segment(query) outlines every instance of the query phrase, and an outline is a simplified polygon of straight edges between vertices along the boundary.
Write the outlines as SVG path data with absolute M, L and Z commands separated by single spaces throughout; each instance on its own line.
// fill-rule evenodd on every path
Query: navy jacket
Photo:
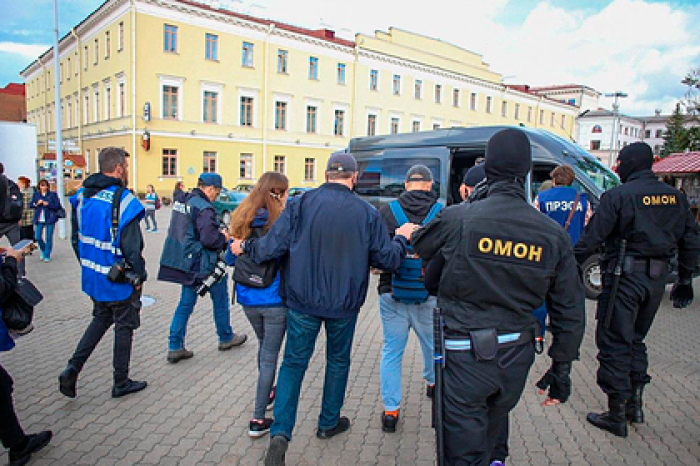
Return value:
M 356 315 L 365 301 L 368 284 L 370 266 L 386 270 L 396 270 L 406 252 L 406 239 L 400 236 L 391 239 L 378 211 L 368 203 L 357 196 L 345 186 L 337 183 L 325 183 L 321 187 L 289 200 L 286 208 L 270 230 L 263 238 L 247 240 L 244 244 L 245 251 L 258 263 L 289 255 L 283 262 L 282 275 L 282 296 L 288 308 L 299 312 L 326 318 L 348 318 Z
M 34 192 L 30 205 L 31 208 L 35 209 L 33 223 L 38 225 L 41 212 L 44 212 L 45 220 L 45 224 L 55 224 L 58 220 L 57 212 L 61 207 L 59 199 L 56 193 L 49 190 L 46 195 L 42 195 L 41 191 L 38 190 Z M 35 203 L 40 200 L 48 202 L 48 206 L 44 205 L 39 206 Z

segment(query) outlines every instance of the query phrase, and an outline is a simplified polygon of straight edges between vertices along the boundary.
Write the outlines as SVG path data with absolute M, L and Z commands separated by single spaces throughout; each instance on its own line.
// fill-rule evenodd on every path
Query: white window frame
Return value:
M 380 71 L 377 69 L 370 69 L 368 75 L 368 88 L 370 91 L 379 92 L 381 88 L 380 83 Z M 372 73 L 373 71 L 377 73 L 376 89 L 375 87 L 373 90 L 372 83 Z
M 256 178 L 254 172 L 255 168 L 254 157 L 254 153 L 244 152 L 246 153 L 240 153 L 239 151 L 238 178 L 240 180 L 252 180 Z M 250 174 L 249 172 L 250 177 L 240 177 L 240 164 L 243 159 L 244 154 L 246 156 L 250 156 Z
M 237 105 L 237 109 L 236 113 L 237 115 L 236 126 L 243 128 L 258 128 L 257 117 L 257 104 L 259 97 L 260 90 L 252 88 L 247 88 L 239 87 L 238 90 Z M 243 126 L 240 124 L 241 120 L 241 98 L 246 97 L 253 99 L 253 103 L 251 111 L 252 115 L 252 126 Z
M 220 83 L 200 81 L 201 86 L 200 95 L 200 119 L 203 123 L 221 125 L 222 109 L 222 103 L 223 99 L 222 97 L 224 85 Z M 216 122 L 205 122 L 204 117 L 204 96 L 205 92 L 213 92 L 217 94 L 216 103 Z
M 272 159 L 273 165 L 273 171 L 280 173 L 286 176 L 287 170 L 287 155 L 285 154 L 273 154 L 273 161 Z M 283 166 L 283 170 L 279 172 L 276 169 L 276 158 L 278 157 L 282 157 L 284 159 L 282 160 Z
M 397 96 L 401 96 L 402 92 L 402 82 L 401 75 L 397 73 L 393 73 L 392 76 L 392 95 Z M 398 89 L 395 88 L 395 83 L 397 79 L 398 77 Z
M 183 102 L 184 86 L 185 78 L 179 77 L 160 75 L 159 78 L 159 99 L 160 113 L 159 111 L 160 118 L 165 120 L 182 121 L 184 111 Z M 165 86 L 178 87 L 178 110 L 176 119 L 166 118 L 165 115 L 165 109 L 163 106 L 163 92 Z
M 347 104 L 342 104 L 334 103 L 332 113 L 333 119 L 331 122 L 331 134 L 335 137 L 347 137 L 348 131 L 348 123 L 350 122 L 349 107 Z M 337 110 L 343 111 L 343 125 L 341 134 L 335 135 L 335 114 Z
M 401 132 L 401 128 L 402 118 L 400 114 L 396 113 L 390 113 L 388 122 L 389 126 L 388 130 L 389 134 L 398 134 Z M 398 121 L 397 128 L 397 132 L 395 133 L 391 133 L 392 129 L 392 120 L 395 119 Z
M 113 98 L 112 89 L 111 83 L 109 79 L 103 80 L 104 94 L 104 112 L 103 116 L 104 116 L 103 120 L 106 121 L 112 119 L 111 102 Z M 107 99 L 108 92 L 110 96 L 110 99 Z
M 118 37 L 117 52 L 121 52 L 123 50 L 124 38 L 124 23 L 122 20 L 118 25 Z
M 413 88 L 414 94 L 414 99 L 417 100 L 422 100 L 423 98 L 424 85 L 424 81 L 419 79 L 414 79 L 414 84 Z M 419 89 L 418 96 L 415 95 L 416 85 L 416 84 L 420 83 Z
M 423 125 L 423 120 L 424 120 L 423 116 L 417 115 L 412 115 L 411 118 L 411 132 L 414 132 L 413 128 L 415 123 L 419 123 L 419 127 L 418 131 L 422 131 L 424 130 Z
M 444 128 L 444 119 L 434 118 L 433 117 L 431 125 L 431 129 L 435 130 L 434 129 L 435 125 L 438 125 L 440 129 Z
M 455 108 L 461 108 L 462 93 L 460 88 L 454 87 L 453 86 L 451 99 L 452 101 L 452 106 Z M 455 96 L 455 92 L 457 93 L 456 96 L 457 98 L 456 103 L 454 98 Z
M 305 156 L 304 159 L 304 174 L 303 183 L 312 183 L 316 182 L 317 178 L 317 170 L 318 166 L 317 159 L 316 157 L 309 156 Z M 313 160 L 313 169 L 312 178 L 310 179 L 306 179 L 306 159 L 310 159 Z
M 77 91 L 73 94 L 74 108 L 74 119 L 75 127 L 79 126 L 80 118 L 80 95 Z
M 494 100 L 493 96 L 489 95 L 487 95 L 485 99 L 485 113 L 492 114 L 493 114 L 493 106 Z
M 321 134 L 321 125 L 322 121 L 323 121 L 321 117 L 323 100 L 314 99 L 310 98 L 306 98 L 304 104 L 303 132 L 309 134 Z M 309 106 L 316 107 L 316 125 L 315 132 L 307 132 L 307 109 Z
M 93 109 L 93 117 L 95 123 L 101 121 L 99 118 L 99 110 L 100 112 L 99 103 L 99 99 L 100 91 L 99 84 L 93 84 L 92 89 L 92 93 L 93 101 L 92 105 Z
M 125 80 L 125 76 L 122 74 L 117 76 L 117 91 L 116 95 L 117 101 L 116 110 L 115 115 L 116 113 L 117 118 L 121 118 L 125 116 L 126 112 L 127 104 L 127 92 Z M 121 104 L 121 100 L 120 91 L 123 86 L 125 96 L 124 101 L 124 107 L 122 110 Z M 162 94 L 161 96 L 161 106 L 162 104 Z
M 370 116 L 374 116 L 375 126 L 374 136 L 381 134 L 380 129 L 380 109 L 367 109 L 365 121 L 368 124 L 365 128 L 366 131 L 368 129 L 369 119 Z M 368 133 L 367 136 L 371 136 Z
M 470 110 L 473 111 L 478 111 L 478 93 L 476 92 L 470 92 Z

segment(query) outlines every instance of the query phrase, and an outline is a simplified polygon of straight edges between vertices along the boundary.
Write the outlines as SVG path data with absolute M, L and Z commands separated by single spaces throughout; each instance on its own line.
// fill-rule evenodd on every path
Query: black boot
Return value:
M 607 431 L 619 437 L 627 437 L 628 433 L 626 418 L 626 405 L 625 400 L 610 397 L 608 403 L 609 411 L 600 414 L 594 413 L 589 413 L 587 417 L 588 422 L 599 428 Z
M 75 398 L 77 395 L 76 385 L 79 373 L 78 370 L 69 365 L 59 376 L 59 389 L 62 394 L 70 398 Z
M 629 422 L 639 424 L 644 423 L 644 414 L 642 408 L 643 407 L 642 398 L 644 387 L 644 383 L 639 385 L 633 385 L 633 393 L 631 398 L 626 402 L 626 417 Z

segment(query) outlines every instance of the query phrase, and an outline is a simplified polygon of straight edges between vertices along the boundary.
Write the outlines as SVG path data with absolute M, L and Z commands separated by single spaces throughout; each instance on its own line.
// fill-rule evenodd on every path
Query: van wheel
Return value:
M 601 254 L 595 254 L 588 258 L 581 266 L 586 297 L 587 299 L 597 300 L 602 290 L 602 275 L 600 265 Z
M 230 223 L 231 215 L 228 211 L 223 211 L 222 214 L 221 219 L 222 217 L 222 222 L 228 227 Z

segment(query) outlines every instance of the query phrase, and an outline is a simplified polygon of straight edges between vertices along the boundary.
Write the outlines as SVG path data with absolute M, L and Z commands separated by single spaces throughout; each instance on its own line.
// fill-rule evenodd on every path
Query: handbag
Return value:
M 28 279 L 24 278 L 18 280 L 14 293 L 2 304 L 2 317 L 8 329 L 15 330 L 20 330 L 25 328 L 31 324 L 33 316 L 34 307 L 43 300 L 43 295 Z
M 278 261 L 274 259 L 258 265 L 250 256 L 245 253 L 236 257 L 233 275 L 233 281 L 243 286 L 255 288 L 267 288 L 273 283 L 279 269 Z M 250 238 L 258 238 L 265 235 L 261 228 L 254 228 Z
M 66 212 L 64 208 L 62 207 L 60 207 L 56 212 L 56 214 L 57 218 L 62 219 L 66 218 Z

